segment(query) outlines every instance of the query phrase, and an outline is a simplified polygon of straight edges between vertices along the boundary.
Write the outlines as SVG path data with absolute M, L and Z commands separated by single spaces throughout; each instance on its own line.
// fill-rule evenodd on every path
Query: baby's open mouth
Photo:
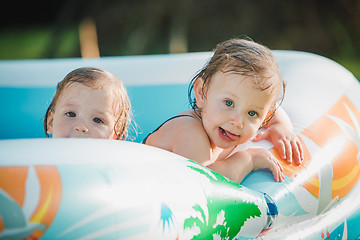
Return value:
M 221 138 L 227 141 L 236 141 L 239 137 L 240 139 L 240 135 L 238 135 L 231 133 L 231 132 L 224 129 L 220 127 L 219 128 L 219 134 Z

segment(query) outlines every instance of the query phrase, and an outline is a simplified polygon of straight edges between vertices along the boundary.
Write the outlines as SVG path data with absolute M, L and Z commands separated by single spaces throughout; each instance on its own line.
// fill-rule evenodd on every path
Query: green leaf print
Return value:
M 200 213 L 200 217 L 193 217 L 187 218 L 184 222 L 184 229 L 190 229 L 197 226 L 201 232 L 197 235 L 193 236 L 192 240 L 203 239 L 212 239 L 213 235 L 217 235 L 224 239 L 234 239 L 237 235 L 248 219 L 262 216 L 259 208 L 255 203 L 247 202 L 240 198 L 236 198 L 240 195 L 209 195 L 207 198 L 207 209 L 203 209 L 200 205 L 197 204 L 193 206 L 194 211 Z M 215 172 L 209 171 L 200 165 L 198 165 L 191 161 L 188 167 L 207 177 L 211 182 L 212 184 L 223 185 L 218 187 L 223 187 L 237 191 L 242 191 L 242 186 Z

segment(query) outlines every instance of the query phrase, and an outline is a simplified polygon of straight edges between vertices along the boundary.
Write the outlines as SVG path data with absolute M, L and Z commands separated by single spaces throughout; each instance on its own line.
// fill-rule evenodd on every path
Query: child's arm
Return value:
M 178 141 L 177 147 L 173 149 L 173 152 L 193 160 L 226 177 L 238 183 L 240 183 L 251 171 L 265 168 L 270 170 L 274 176 L 274 180 L 282 182 L 284 178 L 283 169 L 279 161 L 272 154 L 268 149 L 248 149 L 243 151 L 239 151 L 222 160 L 210 160 L 212 157 L 209 151 L 209 146 L 205 139 L 201 139 L 201 137 L 195 137 L 193 144 L 187 144 L 193 142 L 189 139 L 186 141 Z
M 233 154 L 227 158 L 223 160 L 214 162 L 213 164 L 206 166 L 210 169 L 219 173 L 225 176 L 238 183 L 240 183 L 251 171 L 266 168 L 270 170 L 274 176 L 274 180 L 282 182 L 284 180 L 283 169 L 279 162 L 268 150 L 264 149 L 249 149 L 237 152 Z
M 181 118 L 176 121 L 170 122 L 151 135 L 146 144 L 161 148 L 195 161 L 204 166 L 227 177 L 236 182 L 240 183 L 247 174 L 254 170 L 263 168 L 267 168 L 271 170 L 274 176 L 274 181 L 283 181 L 282 167 L 276 158 L 267 149 L 249 149 L 244 151 L 240 151 L 228 156 L 230 152 L 226 153 L 226 157 L 219 157 L 219 152 L 213 151 L 211 149 L 209 138 L 204 130 L 200 121 L 194 121 L 189 118 Z
M 293 127 L 291 122 L 286 112 L 282 108 L 278 108 L 274 116 L 271 120 L 267 126 L 265 126 L 266 130 L 260 133 L 255 137 L 253 141 L 259 141 L 263 139 L 268 140 L 273 143 L 275 147 L 278 151 L 281 157 L 289 163 L 293 161 L 298 165 L 302 163 L 303 157 L 303 152 L 302 145 L 298 137 L 293 131 Z

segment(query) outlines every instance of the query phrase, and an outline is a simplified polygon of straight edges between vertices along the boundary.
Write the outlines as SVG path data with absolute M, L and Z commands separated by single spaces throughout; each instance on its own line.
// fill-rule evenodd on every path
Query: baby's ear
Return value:
M 196 104 L 198 108 L 202 108 L 204 105 L 206 97 L 205 96 L 205 91 L 206 89 L 204 87 L 204 79 L 200 77 L 196 79 L 194 83 L 194 93 L 196 101 Z
M 47 122 L 47 134 L 52 134 L 53 130 L 53 126 L 54 114 L 54 110 L 52 109 L 50 109 L 49 113 L 48 111 Z

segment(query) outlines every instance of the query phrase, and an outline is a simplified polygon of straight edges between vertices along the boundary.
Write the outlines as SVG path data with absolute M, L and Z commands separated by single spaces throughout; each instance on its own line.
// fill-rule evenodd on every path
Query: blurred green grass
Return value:
M 0 59 L 16 59 L 41 58 L 44 47 L 46 45 L 50 35 L 50 31 L 40 28 L 34 29 L 20 29 L 14 30 L 2 31 L 0 35 Z
M 52 40 L 52 32 L 47 28 L 41 28 L 38 27 L 34 28 L 19 28 L 3 31 L 0 32 L 0 60 L 13 59 L 37 59 L 46 58 L 46 52 L 47 52 Z M 65 58 L 74 57 L 74 53 L 77 52 L 77 48 L 79 48 L 79 44 L 78 29 L 75 27 L 68 29 L 62 34 L 60 44 L 56 48 L 55 54 L 56 58 Z
M 0 60 L 25 59 L 39 59 L 46 58 L 46 53 L 51 46 L 51 41 L 53 41 L 51 29 L 44 27 L 42 28 L 38 27 L 33 28 L 17 28 L 6 30 L 0 30 Z M 65 30 L 62 34 L 58 46 L 56 46 L 54 56 L 57 58 L 68 58 L 80 56 L 78 30 L 76 26 Z M 360 81 L 360 58 L 356 58 L 353 56 L 347 56 L 340 52 L 338 56 L 328 57 L 337 62 L 353 73 L 356 78 Z

